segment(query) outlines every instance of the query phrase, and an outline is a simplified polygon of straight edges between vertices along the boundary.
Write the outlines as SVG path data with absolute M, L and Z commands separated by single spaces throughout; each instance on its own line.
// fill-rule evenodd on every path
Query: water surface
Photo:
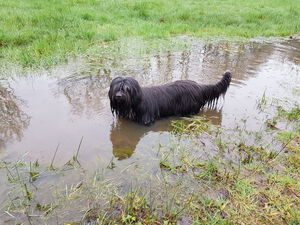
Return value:
M 17 74 L 1 81 L 0 86 L 0 160 L 13 161 L 21 158 L 28 161 L 38 160 L 46 164 L 50 162 L 58 145 L 58 150 L 55 164 L 61 165 L 68 161 L 77 151 L 81 138 L 83 138 L 79 154 L 80 161 L 85 168 L 92 169 L 109 164 L 112 158 L 116 158 L 117 164 L 136 162 L 154 155 L 159 144 L 168 141 L 170 128 L 170 120 L 179 118 L 169 118 L 160 120 L 150 127 L 144 127 L 129 121 L 115 119 L 110 110 L 107 94 L 110 82 L 115 77 L 121 75 L 134 77 L 143 85 L 157 85 L 181 79 L 188 79 L 203 83 L 210 84 L 218 81 L 225 70 L 231 70 L 233 75 L 232 83 L 224 100 L 219 101 L 218 106 L 213 109 L 205 109 L 199 113 L 208 117 L 214 124 L 229 128 L 233 128 L 243 123 L 249 130 L 259 130 L 264 126 L 263 121 L 272 116 L 272 112 L 262 112 L 258 106 L 259 101 L 264 97 L 271 100 L 278 98 L 287 100 L 287 105 L 299 102 L 299 98 L 295 98 L 295 93 L 299 93 L 300 45 L 300 40 L 293 39 L 277 41 L 253 41 L 246 43 L 237 43 L 221 41 L 209 43 L 197 40 L 190 41 L 190 46 L 182 50 L 170 51 L 158 51 L 154 54 L 133 55 L 131 49 L 137 47 L 131 42 L 126 41 L 118 43 L 120 56 L 116 57 L 89 58 L 82 61 L 75 61 L 48 71 L 33 73 L 29 75 Z

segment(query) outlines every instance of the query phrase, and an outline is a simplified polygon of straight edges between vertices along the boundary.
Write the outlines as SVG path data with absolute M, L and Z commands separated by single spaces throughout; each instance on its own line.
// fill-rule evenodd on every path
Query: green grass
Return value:
M 211 1 L 205 0 L 168 0 L 164 1 L 156 0 L 143 1 L 131 0 L 97 0 L 51 0 L 47 1 L 37 0 L 14 0 L 8 1 L 0 0 L 0 62 L 5 63 L 10 62 L 19 64 L 23 67 L 37 67 L 41 66 L 48 67 L 66 61 L 68 57 L 86 53 L 90 49 L 102 43 L 116 40 L 126 37 L 138 36 L 144 38 L 168 38 L 172 36 L 183 34 L 192 35 L 200 37 L 220 37 L 249 38 L 259 36 L 284 36 L 300 32 L 300 0 L 288 0 L 284 1 L 274 0 L 249 1 L 243 0 L 217 0 Z

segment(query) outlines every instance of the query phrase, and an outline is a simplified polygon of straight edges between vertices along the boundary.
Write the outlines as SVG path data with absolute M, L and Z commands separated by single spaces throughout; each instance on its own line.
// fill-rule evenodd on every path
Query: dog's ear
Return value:
M 117 77 L 113 79 L 110 85 L 110 88 L 108 94 L 110 100 L 112 101 L 114 92 L 115 92 L 115 88 L 116 88 L 118 83 L 122 82 L 124 79 L 123 77 Z
M 140 105 L 140 103 L 142 99 L 142 90 L 139 84 L 135 79 L 131 78 L 127 78 L 127 80 L 129 83 L 131 90 L 130 95 L 133 107 L 136 107 L 139 103 Z

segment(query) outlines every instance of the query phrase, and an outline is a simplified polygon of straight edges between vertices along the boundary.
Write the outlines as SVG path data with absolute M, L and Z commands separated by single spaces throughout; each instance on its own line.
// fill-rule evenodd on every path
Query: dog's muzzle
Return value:
M 121 92 L 117 92 L 114 97 L 114 100 L 118 102 L 122 102 L 125 101 L 125 95 Z

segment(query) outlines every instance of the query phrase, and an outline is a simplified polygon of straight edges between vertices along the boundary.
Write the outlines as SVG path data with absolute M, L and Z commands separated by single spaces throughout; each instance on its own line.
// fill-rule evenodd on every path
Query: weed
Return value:
M 172 125 L 174 134 L 180 134 L 178 135 L 189 134 L 198 134 L 202 132 L 209 133 L 210 133 L 210 124 L 208 120 L 206 118 L 202 117 L 195 117 L 191 118 L 185 118 L 182 120 L 180 120 L 172 121 Z
M 295 121 L 300 120 L 300 107 L 295 107 L 293 108 L 289 111 L 282 109 L 284 108 L 279 106 L 277 109 L 278 109 L 278 115 L 281 116 L 285 117 L 290 121 Z
M 267 104 L 266 93 L 266 92 L 265 90 L 261 98 L 262 99 L 257 100 L 257 109 L 260 109 L 258 110 L 263 111 L 265 108 Z

